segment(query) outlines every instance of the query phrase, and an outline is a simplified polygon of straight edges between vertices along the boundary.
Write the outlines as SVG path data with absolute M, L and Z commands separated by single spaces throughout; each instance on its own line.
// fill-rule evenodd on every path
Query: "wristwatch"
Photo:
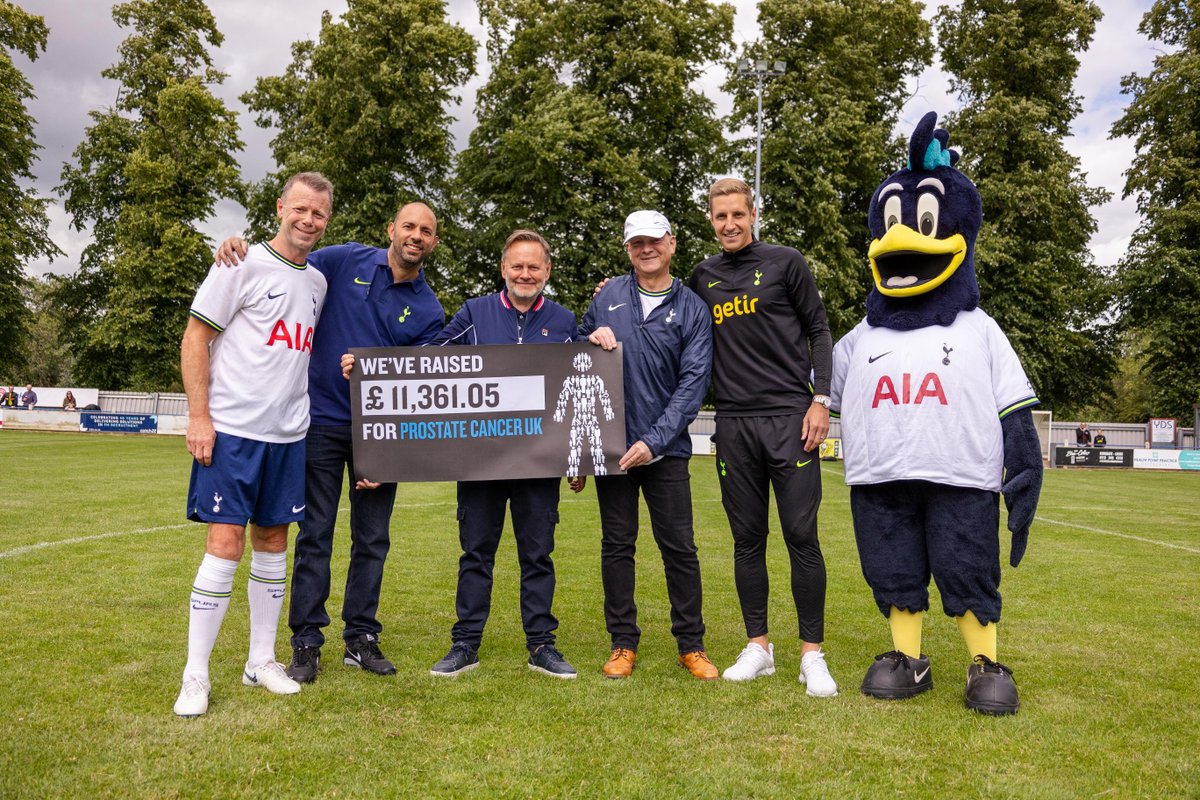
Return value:
M 831 405 L 831 400 L 829 396 L 821 394 L 815 394 L 812 399 L 813 402 L 823 406 L 828 410 Z

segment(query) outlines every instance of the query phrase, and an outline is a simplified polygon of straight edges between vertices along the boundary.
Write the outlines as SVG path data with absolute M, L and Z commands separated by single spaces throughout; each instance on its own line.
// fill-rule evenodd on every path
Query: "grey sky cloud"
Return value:
M 27 11 L 44 16 L 51 32 L 46 53 L 32 64 L 16 56 L 38 93 L 30 109 L 37 122 L 36 133 L 41 149 L 35 169 L 37 192 L 53 200 L 61 169 L 83 137 L 89 111 L 105 109 L 116 100 L 116 84 L 101 77 L 101 70 L 117 61 L 117 47 L 125 34 L 111 19 L 111 4 L 98 0 L 16 0 Z M 1108 129 L 1123 111 L 1128 99 L 1120 94 L 1120 79 L 1131 73 L 1147 74 L 1157 51 L 1135 31 L 1151 0 L 1098 0 L 1105 14 L 1088 53 L 1083 54 L 1076 87 L 1085 108 L 1074 126 L 1067 148 L 1079 158 L 1090 183 L 1113 191 L 1113 201 L 1093 210 L 1100 228 L 1091 243 L 1098 265 L 1112 264 L 1122 256 L 1138 220 L 1133 200 L 1122 200 L 1123 175 L 1134 153 L 1131 141 L 1108 141 Z M 209 5 L 226 40 L 213 58 L 217 67 L 229 75 L 217 92 L 240 116 L 241 136 L 247 147 L 238 157 L 245 179 L 256 180 L 274 168 L 268 145 L 273 132 L 259 129 L 238 98 L 259 76 L 281 74 L 290 61 L 291 42 L 317 37 L 323 10 L 339 16 L 346 8 L 344 0 L 328 2 L 321 0 L 209 0 Z M 474 93 L 486 78 L 487 65 L 483 45 L 484 31 L 474 2 L 454 0 L 448 3 L 448 18 L 464 26 L 481 43 L 478 58 L 481 74 L 466 87 L 453 130 L 458 146 L 464 146 L 473 123 Z M 913 97 L 903 111 L 899 133 L 906 134 L 925 111 L 935 110 L 944 115 L 958 106 L 940 66 L 935 64 L 910 87 Z M 68 255 L 52 264 L 41 262 L 29 265 L 32 273 L 72 273 L 89 235 L 72 229 L 60 203 L 52 203 L 50 235 Z M 226 201 L 202 228 L 214 239 L 243 230 L 244 210 Z M 757 38 L 756 2 L 737 0 L 734 42 L 739 46 Z M 699 83 L 723 115 L 730 109 L 730 99 L 720 89 L 725 70 L 713 66 Z M 932 17 L 945 3 L 930 3 L 926 15 Z

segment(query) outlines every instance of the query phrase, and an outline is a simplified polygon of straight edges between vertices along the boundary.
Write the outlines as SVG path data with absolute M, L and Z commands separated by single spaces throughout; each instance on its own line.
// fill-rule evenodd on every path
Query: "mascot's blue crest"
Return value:
M 936 112 L 929 112 L 920 121 L 910 139 L 908 150 L 908 160 L 905 168 L 914 171 L 913 163 L 919 164 L 915 171 L 932 171 L 939 167 L 954 167 L 960 157 L 958 152 L 949 149 L 949 133 L 942 129 L 935 129 Z

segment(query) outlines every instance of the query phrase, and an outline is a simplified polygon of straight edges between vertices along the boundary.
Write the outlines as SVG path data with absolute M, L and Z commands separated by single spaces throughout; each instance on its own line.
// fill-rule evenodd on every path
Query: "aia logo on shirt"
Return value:
M 284 320 L 280 319 L 275 324 L 266 346 L 270 347 L 280 344 L 290 349 L 311 353 L 314 330 L 312 326 L 304 326 L 301 322 L 294 323 L 294 328 L 290 329 L 288 325 Z
M 901 391 L 897 392 L 896 384 L 890 376 L 884 374 L 878 381 L 871 407 L 875 409 L 882 403 L 889 402 L 894 405 L 919 405 L 926 401 L 936 401 L 942 405 L 949 405 L 937 373 L 929 372 L 920 381 L 915 397 L 912 393 L 913 380 L 911 373 L 903 373 L 900 379 Z

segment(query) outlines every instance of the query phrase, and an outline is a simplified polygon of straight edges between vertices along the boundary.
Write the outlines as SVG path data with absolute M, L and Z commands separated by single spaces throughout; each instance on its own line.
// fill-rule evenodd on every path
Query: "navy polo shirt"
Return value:
M 497 293 L 467 300 L 445 328 L 434 340 L 433 344 L 474 345 L 533 344 L 573 342 L 576 338 L 575 316 L 570 310 L 540 295 L 528 312 L 519 312 L 509 300 L 505 289 Z
M 328 288 L 325 304 L 315 331 L 309 371 L 309 386 L 311 425 L 349 425 L 351 421 L 349 383 L 342 376 L 340 357 L 352 347 L 413 346 L 427 344 L 442 330 L 445 318 L 441 304 L 425 280 L 422 269 L 413 281 L 394 282 L 386 249 L 350 243 L 323 248 L 310 254 L 308 261 L 326 277 Z

